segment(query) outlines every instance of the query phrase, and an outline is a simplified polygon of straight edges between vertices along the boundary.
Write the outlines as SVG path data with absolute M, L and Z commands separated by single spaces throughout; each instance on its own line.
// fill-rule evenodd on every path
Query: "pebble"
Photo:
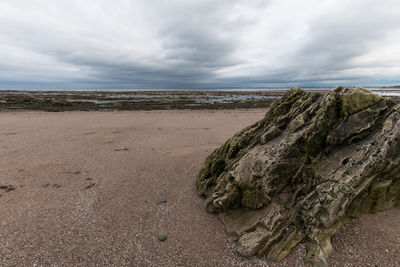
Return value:
M 167 235 L 166 235 L 162 234 L 164 235 L 159 235 L 158 238 L 159 241 L 163 242 L 167 240 Z
M 157 200 L 156 204 L 159 205 L 163 203 L 166 203 L 167 201 L 167 200 L 163 198 L 159 198 L 161 199 Z
M 121 147 L 123 148 L 113 149 L 116 151 L 126 151 L 130 149 L 126 147 Z

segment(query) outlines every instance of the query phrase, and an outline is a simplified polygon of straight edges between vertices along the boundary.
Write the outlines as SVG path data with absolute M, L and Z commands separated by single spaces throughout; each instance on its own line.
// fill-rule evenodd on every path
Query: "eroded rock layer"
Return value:
M 268 259 L 279 260 L 285 257 L 296 244 L 303 240 L 307 242 L 307 261 L 313 265 L 327 265 L 329 256 L 332 250 L 330 239 L 348 218 L 400 205 L 400 106 L 363 88 L 337 88 L 326 94 L 307 92 L 297 88 L 292 89 L 282 98 L 276 101 L 263 119 L 237 133 L 222 146 L 208 156 L 197 178 L 196 184 L 200 193 L 206 197 L 208 211 L 218 213 L 230 237 L 237 240 L 237 252 L 243 256 L 266 255 Z

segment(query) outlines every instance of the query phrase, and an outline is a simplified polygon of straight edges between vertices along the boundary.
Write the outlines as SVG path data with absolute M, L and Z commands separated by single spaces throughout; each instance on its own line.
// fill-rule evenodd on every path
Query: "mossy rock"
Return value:
M 327 266 L 332 249 L 330 239 L 348 219 L 366 213 L 374 212 L 400 205 L 400 108 L 391 101 L 360 87 L 348 88 L 338 87 L 326 94 L 306 92 L 298 88 L 293 88 L 284 96 L 272 104 L 271 108 L 263 119 L 236 134 L 223 145 L 209 155 L 195 182 L 200 193 L 206 197 L 207 207 L 209 211 L 218 213 L 230 236 L 238 241 L 237 252 L 243 256 L 263 255 L 274 260 L 279 260 L 285 257 L 293 247 L 303 240 L 307 243 L 308 254 L 306 260 L 310 265 Z

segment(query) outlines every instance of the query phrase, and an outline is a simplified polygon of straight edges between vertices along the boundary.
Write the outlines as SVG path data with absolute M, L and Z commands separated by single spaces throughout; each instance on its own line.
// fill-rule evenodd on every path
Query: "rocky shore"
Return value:
M 31 110 L 54 111 L 68 111 L 77 110 L 82 111 L 105 110 L 158 110 L 181 109 L 223 109 L 246 108 L 264 108 L 268 106 L 277 98 L 281 97 L 286 92 L 281 90 L 273 90 L 271 91 L 0 91 L 0 110 Z

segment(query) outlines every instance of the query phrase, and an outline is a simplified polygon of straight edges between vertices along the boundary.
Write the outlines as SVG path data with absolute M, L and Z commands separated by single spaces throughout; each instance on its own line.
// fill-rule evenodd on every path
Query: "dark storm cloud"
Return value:
M 20 0 L 16 1 L 1 1 L 0 9 L 0 87 L 117 88 L 196 88 L 242 86 L 329 86 L 337 84 L 370 84 L 399 82 L 400 67 L 400 18 L 400 4 L 393 0 L 373 1 L 325 1 L 309 0 L 297 2 L 287 0 L 219 1 L 204 0 L 136 1 L 117 0 L 112 2 L 103 0 L 73 1 Z

